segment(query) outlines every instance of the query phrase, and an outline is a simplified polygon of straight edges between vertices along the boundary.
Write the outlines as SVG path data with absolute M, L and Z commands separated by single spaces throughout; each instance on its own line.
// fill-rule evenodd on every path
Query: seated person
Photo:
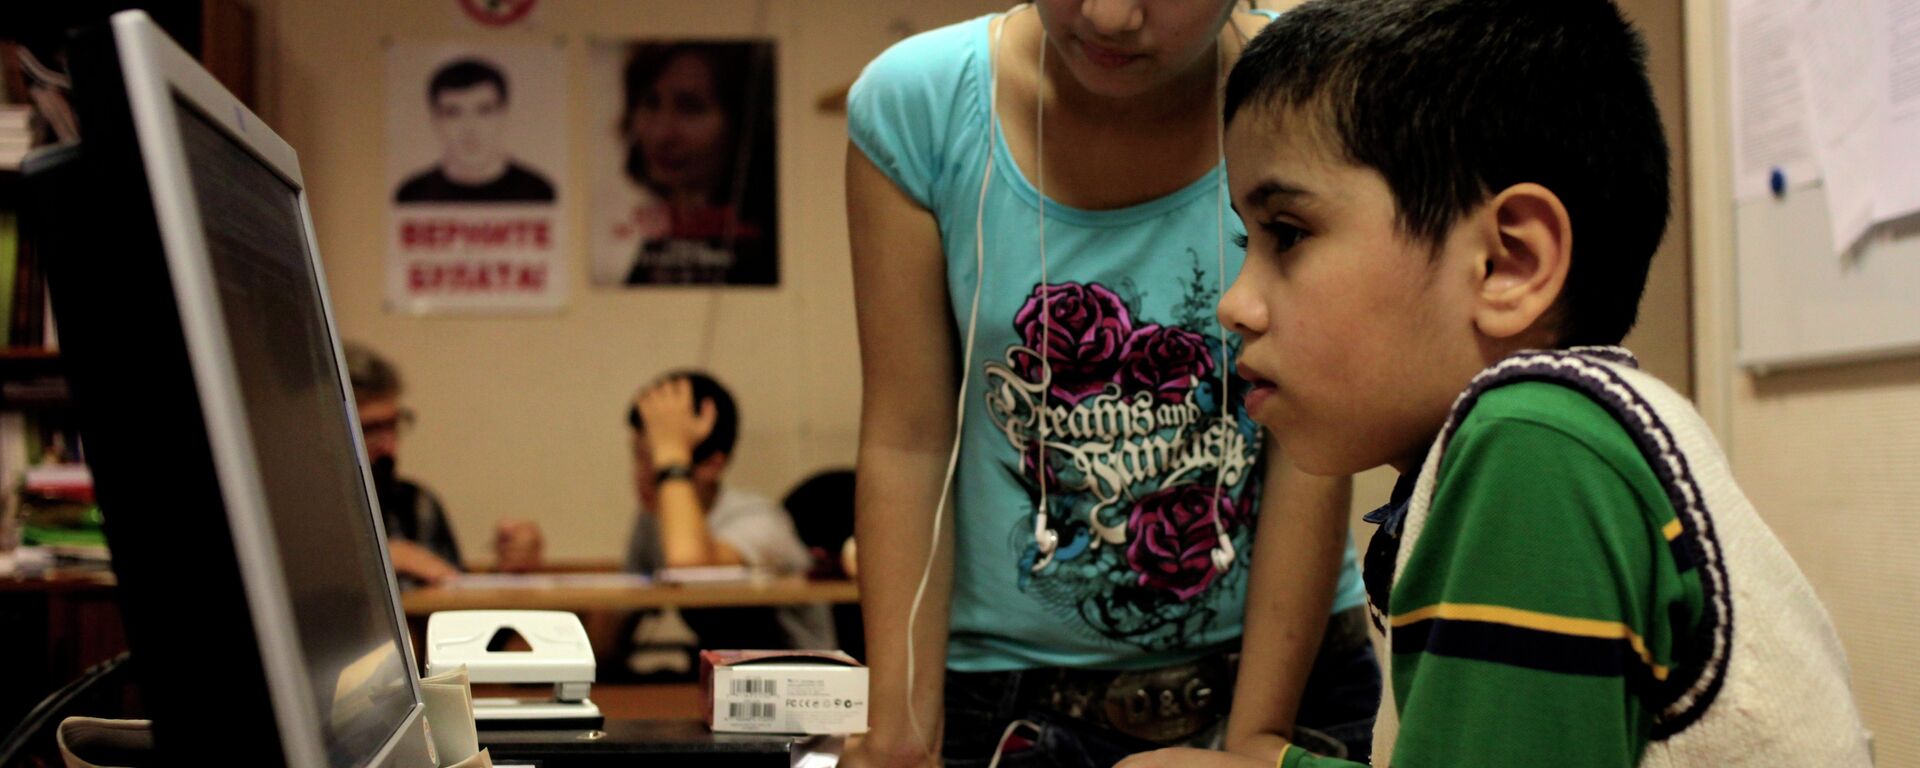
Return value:
M 663 568 L 744 565 L 790 575 L 806 574 L 812 561 L 788 514 L 765 497 L 721 485 L 738 431 L 738 413 L 731 395 L 714 379 L 697 371 L 671 374 L 641 391 L 626 416 L 632 431 L 635 488 L 641 505 L 627 553 L 626 569 L 651 575 Z M 687 620 L 706 648 L 775 647 L 828 650 L 837 646 L 832 624 L 824 605 L 800 605 L 774 609 L 727 609 L 684 612 Z M 653 622 L 642 619 L 642 632 Z
M 800 539 L 808 549 L 813 562 L 809 575 L 814 578 L 829 579 L 849 579 L 853 573 L 844 566 L 842 555 L 853 541 L 855 476 L 853 469 L 831 469 L 817 473 L 790 491 L 780 504 L 791 516 Z
M 388 361 L 360 343 L 345 342 L 345 354 L 375 488 L 383 516 L 393 566 L 404 588 L 441 582 L 462 572 L 464 565 L 452 530 L 439 499 L 424 487 L 396 476 L 398 436 L 401 430 L 411 425 L 414 414 L 400 404 L 402 385 L 398 370 Z M 543 541 L 538 525 L 529 520 L 501 519 L 496 526 L 495 542 L 496 570 L 522 573 L 540 566 Z

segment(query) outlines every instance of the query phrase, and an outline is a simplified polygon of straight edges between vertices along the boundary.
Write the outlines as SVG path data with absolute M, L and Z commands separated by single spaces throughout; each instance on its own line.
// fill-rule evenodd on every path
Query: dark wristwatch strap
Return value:
M 657 470 L 655 477 L 656 484 L 663 484 L 671 480 L 680 479 L 692 480 L 694 476 L 693 466 L 686 464 L 676 464 L 663 467 Z

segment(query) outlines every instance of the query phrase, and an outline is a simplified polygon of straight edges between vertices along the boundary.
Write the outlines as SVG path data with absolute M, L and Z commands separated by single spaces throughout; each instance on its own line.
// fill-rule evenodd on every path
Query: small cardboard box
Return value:
M 842 651 L 765 651 L 709 650 L 700 652 L 704 715 L 707 723 L 714 732 L 810 734 L 855 734 L 867 732 L 868 669 Z

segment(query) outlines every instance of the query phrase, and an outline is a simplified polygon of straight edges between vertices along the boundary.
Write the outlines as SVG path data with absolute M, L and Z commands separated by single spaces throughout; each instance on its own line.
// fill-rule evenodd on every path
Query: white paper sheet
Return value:
M 647 577 L 641 574 L 584 572 L 580 573 L 546 573 L 530 574 L 482 573 L 462 574 L 446 582 L 444 586 L 449 589 L 544 589 L 569 588 L 645 588 L 653 582 Z
M 1920 0 L 1882 0 L 1887 22 L 1887 112 L 1878 199 L 1876 203 L 1876 221 L 1886 221 L 1920 212 Z
M 1823 178 L 1830 215 L 1830 234 L 1834 254 L 1846 253 L 1876 221 L 1876 199 L 1880 194 L 1880 165 L 1885 147 L 1888 29 L 1873 21 L 1886 18 L 1884 0 L 1808 0 L 1794 40 L 1803 82 L 1807 83 L 1815 150 Z
M 1795 56 L 1791 55 L 1797 22 L 1805 13 L 1806 0 L 1733 0 L 1730 4 L 1731 23 L 1730 58 L 1734 66 L 1731 88 L 1736 199 L 1745 200 L 1770 194 L 1770 177 L 1776 169 L 1783 173 L 1789 187 L 1799 188 L 1818 181 L 1808 103 Z

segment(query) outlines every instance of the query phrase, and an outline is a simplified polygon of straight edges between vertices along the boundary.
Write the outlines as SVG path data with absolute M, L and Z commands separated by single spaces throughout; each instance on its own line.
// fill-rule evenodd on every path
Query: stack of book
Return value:
M 57 348 L 57 335 L 54 331 L 44 275 L 37 252 L 30 241 L 20 237 L 20 220 L 17 212 L 0 208 L 0 347 L 20 348 L 51 351 Z

